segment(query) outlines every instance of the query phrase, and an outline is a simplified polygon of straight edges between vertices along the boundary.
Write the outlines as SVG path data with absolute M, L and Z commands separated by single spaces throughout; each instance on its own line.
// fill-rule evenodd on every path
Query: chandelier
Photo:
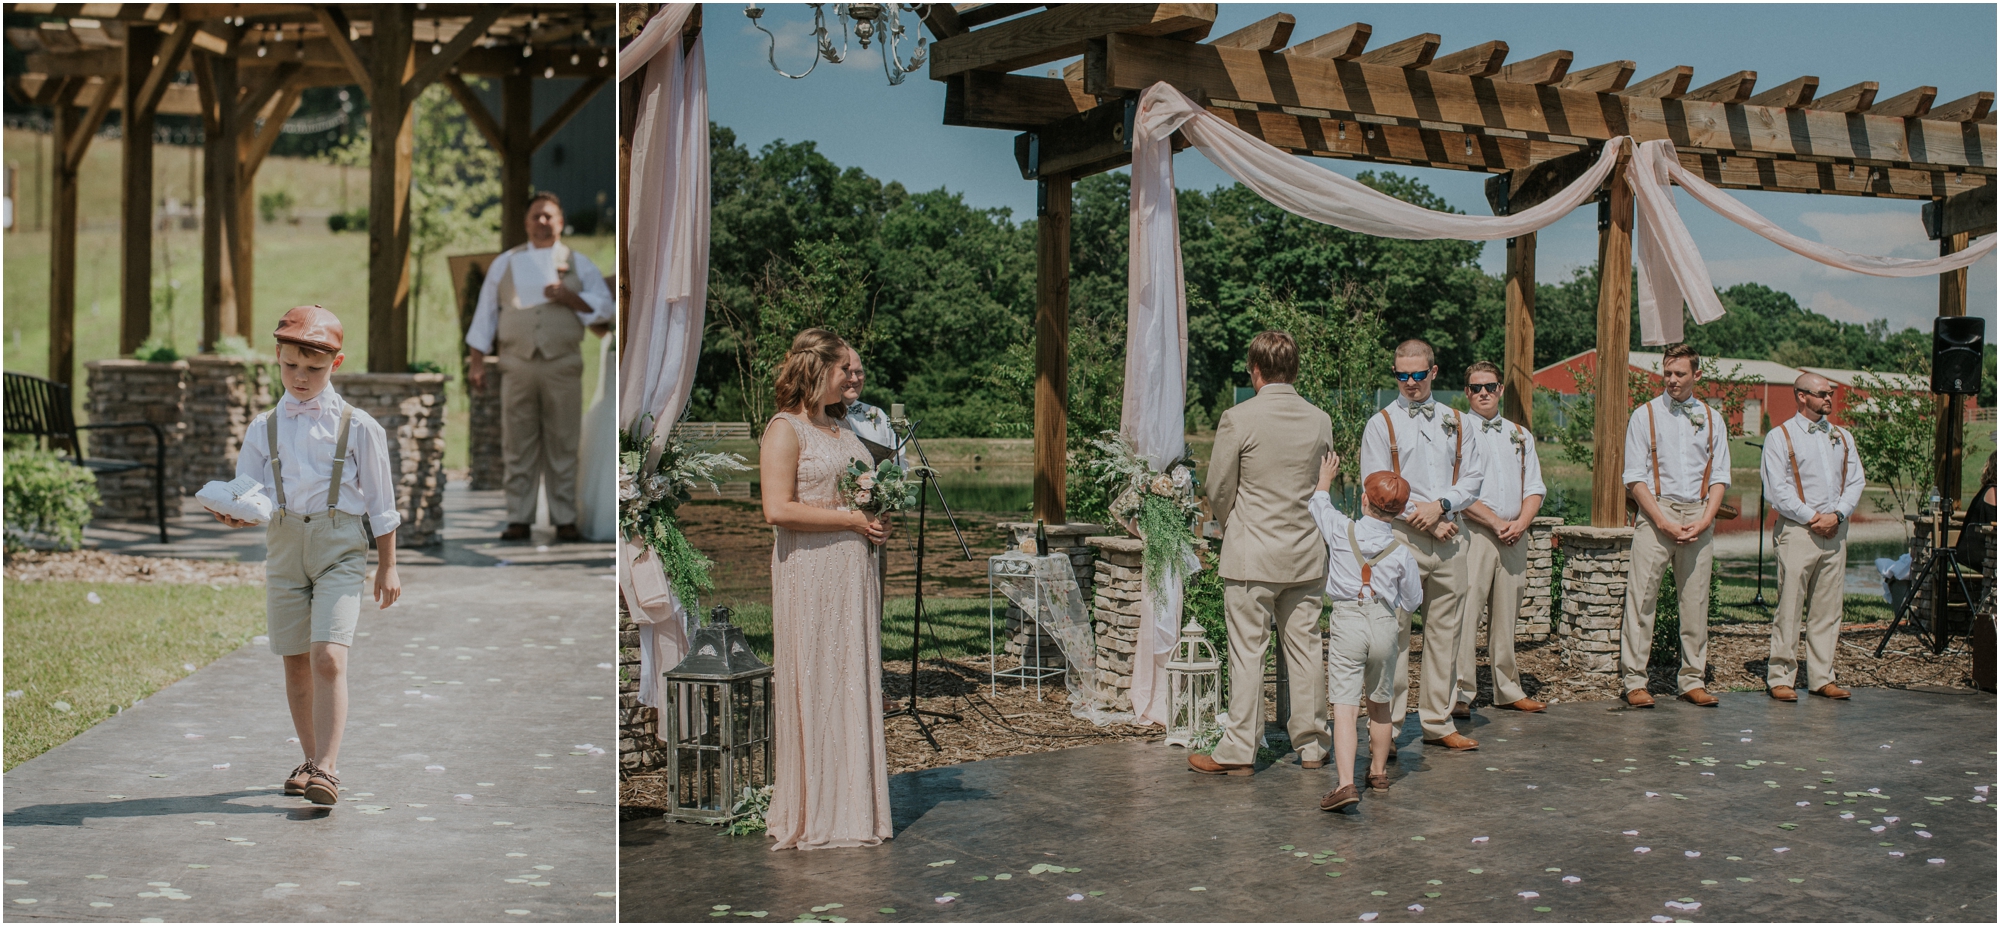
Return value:
M 879 47 L 888 83 L 893 86 L 902 83 L 906 75 L 923 67 L 926 57 L 926 39 L 921 30 L 917 33 L 915 49 L 906 65 L 901 62 L 898 46 L 906 36 L 906 29 L 899 16 L 905 11 L 919 16 L 919 10 L 928 4 L 842 3 L 832 4 L 834 14 L 840 22 L 842 41 L 838 49 L 833 45 L 825 20 L 825 3 L 808 3 L 814 10 L 815 24 L 812 34 L 817 46 L 812 63 L 803 73 L 792 74 L 778 66 L 775 59 L 776 36 L 759 22 L 766 11 L 753 1 L 746 7 L 745 14 L 759 31 L 763 31 L 770 39 L 769 60 L 773 69 L 785 77 L 799 79 L 809 75 L 821 60 L 836 64 L 843 63 L 848 58 L 850 35 L 865 53 L 872 41 Z

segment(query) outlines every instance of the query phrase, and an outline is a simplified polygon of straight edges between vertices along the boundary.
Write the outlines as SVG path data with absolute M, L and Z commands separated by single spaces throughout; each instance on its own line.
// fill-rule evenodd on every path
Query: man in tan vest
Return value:
M 558 197 L 547 191 L 536 194 L 527 209 L 528 243 L 505 251 L 489 265 L 465 343 L 470 347 L 469 379 L 474 390 L 484 390 L 484 356 L 497 352 L 502 379 L 502 409 L 508 521 L 502 540 L 527 541 L 536 513 L 538 483 L 546 487 L 550 514 L 560 542 L 581 540 L 576 524 L 577 459 L 582 410 L 583 359 L 579 346 L 586 329 L 607 333 L 614 315 L 614 301 L 599 269 L 584 255 L 572 251 L 559 240 L 565 221 Z M 516 258 L 546 263 L 553 275 L 538 291 L 522 292 L 517 285 Z
M 1290 668 L 1290 738 L 1304 768 L 1324 767 L 1330 744 L 1323 648 L 1317 626 L 1322 607 L 1327 551 L 1307 504 L 1316 490 L 1321 457 L 1332 450 L 1330 417 L 1300 396 L 1291 384 L 1298 372 L 1298 348 L 1288 333 L 1269 331 L 1257 335 L 1248 348 L 1248 368 L 1256 396 L 1226 411 L 1219 422 L 1208 471 L 1210 508 L 1224 530 L 1219 571 L 1224 581 L 1230 674 L 1228 724 L 1212 755 L 1190 754 L 1191 769 L 1206 774 L 1251 775 L 1264 728 L 1262 681 L 1265 655 L 1274 621 Z

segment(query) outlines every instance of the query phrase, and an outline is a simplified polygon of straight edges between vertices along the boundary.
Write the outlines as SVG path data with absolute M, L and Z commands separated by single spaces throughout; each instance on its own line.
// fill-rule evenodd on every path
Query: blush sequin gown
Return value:
M 774 849 L 873 846 L 892 836 L 882 709 L 879 613 L 880 599 L 877 559 L 867 539 L 855 531 L 800 532 L 777 527 L 772 563 L 775 736 L 774 790 L 766 819 Z M 797 434 L 800 452 L 796 485 L 799 502 L 827 510 L 842 506 L 837 479 L 852 460 L 871 460 L 860 440 L 845 426 L 832 436 L 796 414 L 777 415 Z

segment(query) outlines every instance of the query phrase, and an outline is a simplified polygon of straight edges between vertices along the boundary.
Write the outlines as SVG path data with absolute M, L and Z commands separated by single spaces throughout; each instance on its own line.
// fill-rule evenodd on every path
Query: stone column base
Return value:
M 1616 685 L 1625 593 L 1628 582 L 1633 530 L 1625 527 L 1607 528 L 1561 525 L 1552 531 L 1566 558 L 1562 579 L 1562 616 L 1555 626 L 1564 665 L 1583 671 L 1586 682 L 1595 680 L 1604 685 Z
M 663 744 L 658 739 L 657 710 L 639 703 L 638 692 L 641 669 L 638 625 L 632 623 L 621 595 L 619 603 L 618 648 L 619 683 L 618 687 L 619 759 L 620 779 L 647 774 L 663 767 L 665 759 Z
M 485 387 L 479 390 L 469 390 L 470 417 L 468 438 L 469 464 L 469 487 L 476 491 L 495 491 L 504 489 L 505 469 L 501 391 L 502 375 L 497 357 L 489 356 L 485 358 Z
M 1085 540 L 1096 552 L 1092 612 L 1096 641 L 1098 694 L 1110 710 L 1124 712 L 1132 711 L 1131 690 L 1134 659 L 1137 653 L 1144 566 L 1144 541 L 1126 536 L 1091 536 Z
M 421 547 L 441 543 L 445 481 L 443 469 L 447 375 L 434 373 L 357 373 L 333 375 L 333 386 L 345 400 L 374 417 L 387 433 L 391 478 L 396 482 L 397 508 L 405 519 L 396 534 L 400 546 Z
M 90 423 L 149 422 L 159 426 L 165 439 L 165 471 L 162 475 L 168 518 L 178 517 L 184 479 L 183 445 L 191 430 L 188 420 L 188 361 L 154 363 L 128 359 L 86 361 L 87 383 L 86 406 Z M 156 440 L 150 429 L 136 427 L 80 432 L 87 457 L 143 462 L 150 468 L 98 476 L 99 504 L 93 515 L 103 518 L 152 521 L 156 519 L 155 473 L 149 466 L 157 459 Z

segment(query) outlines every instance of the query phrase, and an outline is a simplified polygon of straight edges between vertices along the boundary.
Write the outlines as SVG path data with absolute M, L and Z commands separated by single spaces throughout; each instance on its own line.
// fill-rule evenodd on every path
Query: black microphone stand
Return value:
M 921 632 L 924 616 L 923 582 L 927 526 L 927 497 L 920 488 L 918 527 L 915 555 L 915 587 L 911 634 L 911 664 L 910 695 L 906 706 L 885 713 L 884 720 L 906 715 L 912 719 L 921 733 L 934 750 L 941 752 L 941 747 L 924 720 L 926 716 L 962 722 L 961 714 L 920 709 L 919 704 L 918 672 Z M 913 446 L 919 458 L 920 477 L 935 493 L 951 524 L 967 560 L 972 559 L 969 548 L 929 464 L 924 450 L 916 435 L 921 420 L 904 423 L 900 429 L 906 432 L 896 449 Z
M 1749 605 L 1768 610 L 1770 606 L 1763 595 L 1765 526 L 1768 500 L 1760 490 L 1760 499 L 1759 518 L 1757 524 L 1758 540 L 1757 582 L 1756 593 Z M 1762 449 L 1763 444 L 1745 441 L 1746 445 Z

